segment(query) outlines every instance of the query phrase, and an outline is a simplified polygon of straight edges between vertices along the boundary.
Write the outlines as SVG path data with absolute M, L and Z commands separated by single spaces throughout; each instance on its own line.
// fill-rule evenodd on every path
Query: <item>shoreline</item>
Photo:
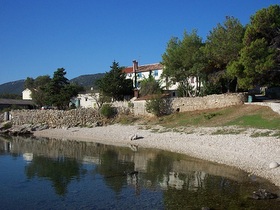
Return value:
M 183 154 L 201 159 L 235 167 L 251 174 L 265 178 L 280 188 L 280 166 L 272 169 L 268 167 L 271 162 L 276 162 L 280 165 L 280 139 L 276 137 L 250 137 L 251 131 L 245 132 L 238 134 L 219 134 L 211 135 L 216 128 L 189 128 L 189 131 L 172 131 L 160 130 L 161 128 L 146 129 L 144 126 L 130 125 L 120 125 L 119 124 L 90 128 L 83 128 L 77 127 L 66 129 L 48 129 L 34 132 L 34 137 L 43 137 L 67 140 L 78 140 L 120 146 L 129 146 L 133 145 L 144 148 L 151 148 L 160 149 Z M 135 140 L 130 140 L 130 137 L 136 134 L 139 138 Z

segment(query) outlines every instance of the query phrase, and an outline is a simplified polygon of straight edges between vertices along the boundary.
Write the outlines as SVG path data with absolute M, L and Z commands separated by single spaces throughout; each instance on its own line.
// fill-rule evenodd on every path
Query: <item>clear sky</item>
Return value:
M 274 4 L 279 4 L 280 0 L 0 0 L 0 84 L 17 80 L 44 75 L 53 76 L 53 72 L 62 67 L 66 70 L 68 79 L 87 74 L 103 73 L 110 70 L 110 66 L 114 60 L 118 62 L 120 66 L 131 66 L 134 59 L 138 60 L 140 65 L 160 62 L 162 55 L 165 51 L 167 43 L 173 35 L 182 39 L 184 30 L 190 32 L 195 28 L 204 41 L 210 31 L 219 24 L 224 22 L 226 16 L 232 16 L 239 19 L 244 26 L 249 22 L 250 18 L 256 11 Z

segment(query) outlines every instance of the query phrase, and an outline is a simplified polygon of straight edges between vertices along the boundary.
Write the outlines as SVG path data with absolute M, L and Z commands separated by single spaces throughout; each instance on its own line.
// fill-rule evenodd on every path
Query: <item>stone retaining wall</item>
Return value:
M 172 98 L 167 100 L 171 100 L 171 110 L 176 111 L 176 110 L 182 112 L 200 110 L 212 109 L 226 107 L 243 104 L 247 100 L 246 95 L 242 93 L 237 93 L 239 94 L 220 94 L 210 95 L 203 97 L 192 97 Z M 133 102 L 134 104 L 134 114 L 137 115 L 146 115 L 148 114 L 145 108 L 146 101 L 145 100 L 141 100 L 137 101 L 137 100 Z
M 97 110 L 90 108 L 86 109 L 75 109 L 67 111 L 59 110 L 17 110 L 11 111 L 12 121 L 13 125 L 33 124 L 31 125 L 43 124 L 47 125 L 52 128 L 62 128 L 66 127 L 85 126 L 93 126 L 100 122 L 101 118 Z
M 80 126 L 95 126 L 102 122 L 102 119 L 97 109 L 85 108 L 83 109 L 75 109 L 67 111 L 59 110 L 15 110 L 10 112 L 13 124 L 16 125 L 30 124 L 35 125 L 40 124 L 44 124 L 52 128 L 60 128 Z M 236 105 L 243 104 L 245 100 L 245 94 L 224 94 L 222 95 L 211 95 L 203 97 L 185 98 L 171 98 L 171 108 L 172 111 L 178 111 L 182 112 L 189 111 L 211 109 L 231 106 Z M 132 102 L 114 102 L 112 106 L 117 107 L 118 113 L 126 114 L 131 113 L 135 115 L 150 115 L 146 110 L 145 106 L 146 100 L 137 100 Z
M 178 98 L 174 98 L 172 101 L 172 106 L 173 110 L 177 110 L 181 112 L 191 111 L 202 110 L 220 108 L 232 106 L 237 105 L 244 104 L 246 98 L 245 94 L 241 93 L 237 94 L 221 94 L 217 95 L 217 94 L 205 96 L 203 97 L 195 97 L 191 98 L 191 97 Z

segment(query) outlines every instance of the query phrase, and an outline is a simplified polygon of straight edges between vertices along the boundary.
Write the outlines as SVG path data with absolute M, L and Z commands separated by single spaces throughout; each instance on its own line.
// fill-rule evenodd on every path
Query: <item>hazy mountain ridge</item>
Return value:
M 90 89 L 91 87 L 95 88 L 96 86 L 96 81 L 101 78 L 106 74 L 104 73 L 99 73 L 95 74 L 81 75 L 70 80 L 68 80 L 72 83 L 76 83 L 86 88 L 86 89 Z M 5 83 L 0 85 L 0 94 L 14 94 L 21 95 L 23 90 L 24 90 L 24 81 L 26 80 L 22 79 L 24 80 L 19 80 Z
M 16 94 L 21 95 L 21 94 L 24 89 L 24 81 L 26 80 L 16 80 L 18 81 L 14 81 L 6 83 L 0 85 L 0 94 Z

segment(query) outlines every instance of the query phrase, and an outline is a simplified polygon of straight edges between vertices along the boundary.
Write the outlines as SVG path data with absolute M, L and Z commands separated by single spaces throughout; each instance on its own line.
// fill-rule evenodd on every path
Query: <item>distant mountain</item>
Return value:
M 87 90 L 91 88 L 91 87 L 96 88 L 96 82 L 97 80 L 102 78 L 105 74 L 106 73 L 97 73 L 99 74 L 95 74 L 83 75 L 79 76 L 70 80 L 71 83 L 76 83 L 86 88 Z
M 91 88 L 91 87 L 96 88 L 96 80 L 100 79 L 101 78 L 106 74 L 104 73 L 97 73 L 99 74 L 95 74 L 83 75 L 79 76 L 70 80 L 71 83 L 76 83 L 86 88 L 87 90 Z M 24 81 L 26 80 L 19 80 L 15 81 L 6 83 L 0 85 L 0 94 L 14 94 L 21 95 L 23 90 L 24 90 Z
M 0 86 L 0 94 L 14 94 L 21 95 L 23 90 L 24 90 L 24 81 L 26 80 L 18 80 L 16 81 L 5 83 L 1 85 Z

